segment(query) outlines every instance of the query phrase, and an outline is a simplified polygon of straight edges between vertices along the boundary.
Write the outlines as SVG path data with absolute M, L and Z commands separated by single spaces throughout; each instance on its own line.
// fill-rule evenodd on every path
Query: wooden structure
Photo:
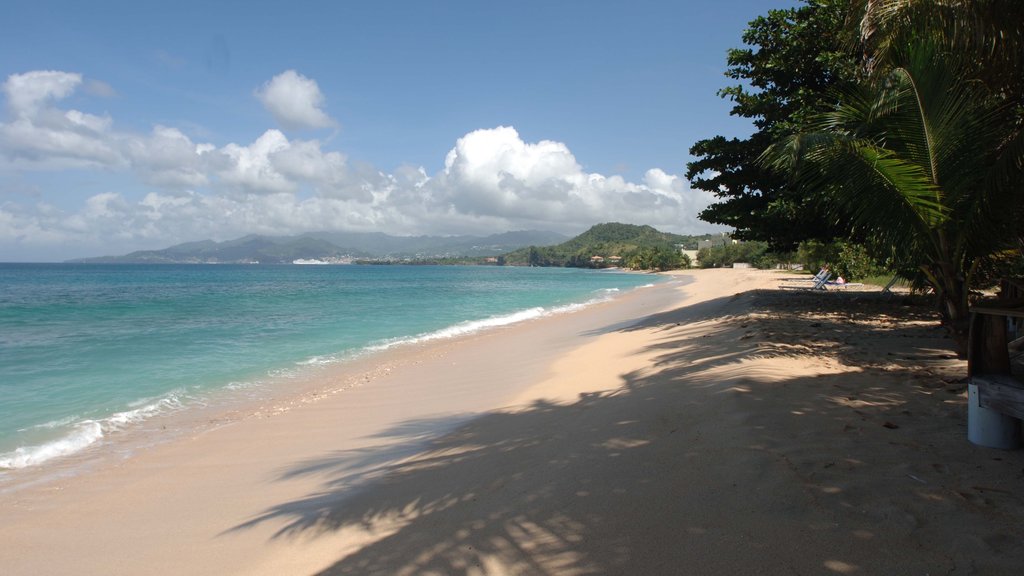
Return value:
M 1015 448 L 1021 444 L 1021 422 L 1024 418 L 1024 383 L 1013 374 L 1012 354 L 1024 346 L 1024 290 L 1018 282 L 1007 281 L 1002 290 L 1003 298 L 972 308 L 968 353 L 969 397 L 968 436 L 971 441 L 980 445 L 999 448 Z

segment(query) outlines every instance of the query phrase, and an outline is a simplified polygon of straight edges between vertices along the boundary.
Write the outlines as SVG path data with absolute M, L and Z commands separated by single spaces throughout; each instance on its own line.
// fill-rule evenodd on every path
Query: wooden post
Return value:
M 1011 368 L 1009 359 L 1006 320 L 1005 316 L 975 312 L 971 312 L 970 331 L 968 345 L 968 377 L 983 374 L 1007 375 L 1011 373 Z

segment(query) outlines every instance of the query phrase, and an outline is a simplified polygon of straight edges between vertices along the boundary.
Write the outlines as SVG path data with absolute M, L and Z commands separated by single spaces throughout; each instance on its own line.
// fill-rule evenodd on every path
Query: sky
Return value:
M 518 0 L 514 2 L 394 0 L 320 2 L 38 1 L 6 4 L 0 35 L 0 261 L 52 261 L 160 248 L 197 239 L 229 240 L 248 234 L 288 235 L 327 230 L 378 231 L 396 235 L 488 234 L 530 229 L 576 234 L 599 222 L 650 224 L 664 231 L 691 234 L 725 231 L 696 217 L 714 198 L 690 187 L 684 176 L 692 143 L 716 135 L 745 137 L 753 130 L 749 121 L 728 115 L 732 104 L 715 93 L 733 82 L 724 76 L 726 51 L 739 45 L 747 22 L 770 9 L 794 6 L 793 0 Z

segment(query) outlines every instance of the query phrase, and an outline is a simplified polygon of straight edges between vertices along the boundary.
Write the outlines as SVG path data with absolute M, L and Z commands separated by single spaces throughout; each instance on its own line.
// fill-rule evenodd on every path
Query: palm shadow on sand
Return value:
M 539 401 L 519 411 L 483 413 L 439 438 L 430 432 L 452 424 L 431 420 L 407 422 L 381 436 L 401 440 L 393 451 L 338 452 L 285 469 L 277 482 L 312 474 L 326 478 L 321 489 L 300 499 L 281 503 L 230 530 L 237 531 L 267 522 L 278 528 L 274 539 L 312 538 L 345 530 L 380 531 L 371 543 L 339 557 L 319 574 L 601 574 L 738 573 L 757 565 L 765 572 L 830 573 L 830 567 L 857 566 L 865 556 L 900 567 L 897 550 L 880 550 L 872 538 L 895 502 L 872 507 L 867 488 L 843 479 L 853 473 L 880 480 L 910 472 L 849 464 L 877 449 L 943 452 L 943 447 L 914 446 L 913 428 L 947 426 L 950 443 L 960 440 L 962 416 L 957 408 L 922 397 L 929 390 L 910 373 L 920 366 L 910 360 L 931 357 L 941 351 L 941 335 L 931 334 L 924 349 L 896 322 L 866 335 L 889 340 L 896 356 L 886 360 L 884 383 L 849 383 L 840 375 L 801 376 L 765 385 L 739 370 L 746 357 L 806 353 L 785 347 L 815 337 L 809 353 L 830 353 L 839 361 L 862 362 L 853 340 L 870 328 L 848 323 L 841 300 L 804 303 L 810 322 L 797 329 L 750 312 L 781 310 L 773 292 L 716 299 L 606 330 L 659 329 L 660 337 L 650 350 L 658 353 L 654 369 L 622 374 L 620 389 L 583 395 L 570 405 Z M 810 436 L 817 430 L 842 431 L 847 445 L 816 445 L 813 439 L 793 442 L 793 427 L 777 424 L 795 418 Z M 780 406 L 770 398 L 779 385 L 807 390 L 798 405 Z M 916 567 L 940 572 L 951 567 L 949 556 L 938 555 Z M 907 538 L 916 528 L 896 523 L 885 528 L 887 537 Z M 694 324 L 715 320 L 711 338 L 696 334 Z M 856 409 L 835 399 L 854 396 L 868 400 Z M 904 414 L 908 405 L 930 413 Z M 911 508 L 905 515 L 926 514 Z

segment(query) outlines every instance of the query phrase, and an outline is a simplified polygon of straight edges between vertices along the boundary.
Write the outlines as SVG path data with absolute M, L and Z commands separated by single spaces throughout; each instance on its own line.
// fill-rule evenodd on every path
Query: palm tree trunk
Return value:
M 957 267 L 947 260 L 942 262 L 937 262 L 930 266 L 923 266 L 922 270 L 936 294 L 936 304 L 943 324 L 954 341 L 958 354 L 962 357 L 966 357 L 969 334 L 970 320 L 969 297 L 969 278 L 958 272 Z M 971 270 L 975 267 L 972 263 Z

